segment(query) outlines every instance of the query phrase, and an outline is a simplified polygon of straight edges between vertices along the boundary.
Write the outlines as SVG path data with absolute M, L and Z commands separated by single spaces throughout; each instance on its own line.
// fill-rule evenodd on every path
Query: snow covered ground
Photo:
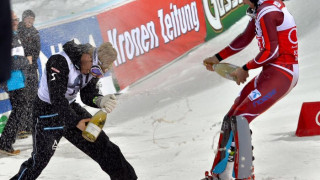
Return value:
M 217 138 L 223 117 L 230 107 L 243 85 L 237 86 L 234 82 L 223 79 L 214 73 L 206 71 L 201 63 L 204 58 L 212 55 L 225 46 L 247 25 L 248 17 L 241 20 L 225 33 L 210 41 L 196 48 L 191 52 L 170 65 L 158 71 L 153 75 L 134 85 L 124 94 L 120 96 L 118 106 L 110 115 L 104 129 L 112 141 L 119 145 L 128 160 L 136 170 L 139 179 L 166 180 L 196 180 L 204 177 L 204 171 L 209 170 L 212 164 Z M 297 125 L 301 106 L 303 102 L 320 101 L 320 88 L 319 79 L 320 75 L 319 46 L 318 42 L 320 38 L 319 4 L 317 0 L 292 0 L 285 3 L 294 15 L 298 28 L 299 42 L 300 76 L 298 84 L 291 93 L 250 124 L 253 134 L 255 175 L 257 180 L 320 180 L 320 173 L 318 169 L 320 165 L 320 136 L 306 137 L 301 138 L 294 135 Z M 56 153 L 39 178 L 41 180 L 54 180 L 58 179 L 71 180 L 79 180 L 88 179 L 97 180 L 108 179 L 108 175 L 102 172 L 98 165 L 64 139 L 60 143 Z M 32 140 L 30 138 L 17 141 L 14 147 L 22 150 L 21 155 L 14 157 L 0 157 L 0 179 L 8 179 L 18 172 L 21 163 L 30 157 Z M 226 61 L 236 64 L 241 65 L 257 54 L 258 49 L 255 40 L 247 49 Z M 250 79 L 260 71 L 256 70 L 250 73 Z M 88 108 L 93 114 L 97 110 Z

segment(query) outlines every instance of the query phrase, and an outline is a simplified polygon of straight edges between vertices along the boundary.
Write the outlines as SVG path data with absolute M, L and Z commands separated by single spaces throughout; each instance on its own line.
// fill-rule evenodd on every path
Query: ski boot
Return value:
M 205 178 L 201 179 L 202 180 L 221 180 L 219 177 L 219 175 L 213 174 L 211 176 L 207 170 L 205 173 Z

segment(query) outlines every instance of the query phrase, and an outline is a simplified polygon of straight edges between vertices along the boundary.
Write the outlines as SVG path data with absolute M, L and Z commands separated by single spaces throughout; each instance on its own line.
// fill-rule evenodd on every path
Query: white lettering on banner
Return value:
M 315 120 L 318 126 L 320 126 L 319 118 L 320 114 L 320 111 L 319 111 L 316 116 Z
M 223 29 L 222 28 L 221 17 L 222 17 L 232 10 L 239 6 L 239 5 L 243 3 L 243 0 L 203 0 L 203 2 L 205 14 L 209 23 L 213 28 L 214 29 L 218 31 Z M 210 7 L 213 7 L 214 11 L 214 16 L 211 12 Z
M 61 51 L 63 50 L 63 48 L 62 43 L 59 43 L 58 46 L 58 51 L 55 51 L 55 49 L 54 45 L 50 46 L 51 54 L 52 55 L 56 54 Z
M 118 35 L 118 32 L 116 28 L 107 31 L 109 41 L 117 51 L 118 55 L 117 61 L 114 62 L 116 66 L 117 66 L 126 62 L 126 58 L 130 60 L 134 58 L 134 56 L 138 56 L 145 53 L 145 52 L 149 52 L 152 49 L 159 46 L 159 39 L 155 31 L 155 26 L 154 22 L 150 21 L 145 25 L 141 25 L 139 29 L 138 27 L 135 28 Z
M 163 38 L 165 43 L 169 43 L 168 42 L 173 40 L 178 37 L 182 34 L 186 34 L 187 32 L 192 30 L 199 31 L 200 27 L 200 23 L 199 21 L 197 9 L 196 2 L 191 2 L 190 6 L 189 4 L 188 4 L 178 9 L 177 6 L 170 3 L 170 8 L 171 12 L 169 14 L 165 14 L 163 13 L 163 9 L 158 10 L 158 16 L 160 21 L 161 29 L 161 34 Z

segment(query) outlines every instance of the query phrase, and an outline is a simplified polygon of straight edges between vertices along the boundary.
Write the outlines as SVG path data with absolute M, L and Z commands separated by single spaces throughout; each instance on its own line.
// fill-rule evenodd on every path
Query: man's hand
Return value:
M 213 57 L 209 57 L 204 60 L 203 59 L 203 64 L 205 65 L 207 70 L 212 71 L 214 71 L 213 66 L 213 64 L 218 64 L 220 62 L 216 56 L 211 56 Z
M 86 123 L 90 121 L 92 119 L 88 118 L 87 119 L 83 119 L 79 121 L 76 127 L 82 131 L 84 131 L 86 127 Z
M 32 64 L 32 58 L 33 60 L 32 56 L 27 56 L 27 58 L 29 62 L 29 64 Z
M 242 68 L 241 67 L 237 68 L 233 73 L 232 71 L 231 76 L 236 77 L 237 81 L 236 82 L 239 86 L 241 83 L 245 83 L 246 79 L 250 76 L 249 75 L 248 71 L 246 71 Z
M 117 103 L 116 98 L 116 96 L 114 94 L 110 94 L 102 97 L 99 97 L 96 101 L 97 106 L 104 109 L 107 113 L 110 113 L 115 107 Z

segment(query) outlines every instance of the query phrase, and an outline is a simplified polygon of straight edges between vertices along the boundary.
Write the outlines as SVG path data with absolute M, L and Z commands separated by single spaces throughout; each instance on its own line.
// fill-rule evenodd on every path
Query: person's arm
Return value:
M 41 47 L 40 36 L 38 31 L 36 31 L 36 33 L 34 37 L 34 42 L 35 46 L 34 47 L 33 60 L 33 64 L 37 65 L 35 64 L 37 64 L 37 60 L 39 56 Z
M 239 52 L 249 45 L 254 38 L 255 36 L 255 21 L 252 19 L 251 19 L 248 24 L 244 32 L 239 35 L 226 47 L 218 53 L 216 55 L 219 60 L 220 61 L 221 61 Z
M 261 49 L 259 53 L 255 58 L 251 60 L 245 65 L 243 67 L 245 70 L 254 69 L 258 68 L 274 61 L 279 55 L 279 45 L 278 38 L 277 25 L 281 24 L 283 20 L 283 12 L 274 11 L 266 14 L 259 19 L 260 25 L 261 26 L 264 43 L 263 49 Z
M 212 66 L 213 64 L 217 64 L 221 61 L 239 52 L 245 48 L 251 42 L 255 36 L 255 21 L 252 19 L 251 19 L 248 24 L 244 32 L 237 36 L 229 45 L 219 52 L 213 56 L 206 58 L 203 62 L 207 69 L 207 70 L 211 71 L 215 71 L 214 70 Z
M 95 98 L 103 95 L 99 94 L 99 87 L 98 89 L 97 84 L 99 79 L 97 78 L 93 78 L 85 87 L 80 90 L 80 93 L 81 101 L 85 104 L 92 107 L 97 108 L 99 107 L 95 104 Z
M 63 56 L 59 55 L 54 55 L 49 58 L 49 59 L 46 65 L 47 79 L 48 88 L 50 99 L 50 101 L 56 113 L 57 112 L 61 118 L 65 120 L 64 124 L 67 128 L 71 128 L 76 127 L 78 123 L 82 118 L 78 116 L 75 112 L 71 107 L 68 100 L 65 98 L 65 94 L 67 90 L 68 78 L 69 71 L 68 64 L 66 60 Z
M 97 86 L 98 78 L 94 78 L 96 79 L 92 79 L 87 85 L 87 86 L 81 89 L 80 94 L 82 102 L 89 106 L 93 107 L 98 108 L 104 109 L 106 113 L 111 113 L 112 111 L 116 106 L 117 102 L 116 98 L 114 94 L 108 94 L 104 96 L 100 95 L 99 93 L 99 89 Z
M 30 57 L 30 55 L 32 59 L 32 63 L 34 67 L 37 63 L 37 60 L 39 56 L 40 50 L 40 39 L 39 32 L 34 28 L 31 32 L 33 33 L 29 36 L 31 37 L 21 37 L 22 35 L 19 36 L 22 38 L 24 38 L 24 41 L 22 41 L 23 43 L 25 54 L 26 57 Z M 24 33 L 23 35 L 25 35 Z

